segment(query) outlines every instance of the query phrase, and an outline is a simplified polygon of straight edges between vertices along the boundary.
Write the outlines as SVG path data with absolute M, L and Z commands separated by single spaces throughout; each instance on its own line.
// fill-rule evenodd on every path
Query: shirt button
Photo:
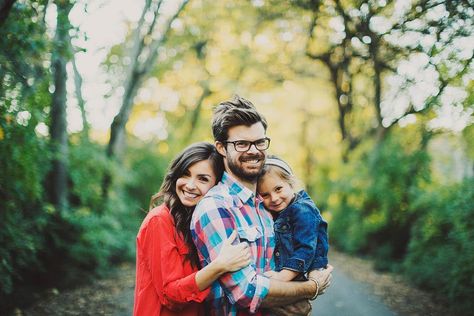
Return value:
M 275 256 L 279 257 L 280 253 L 277 251 L 276 253 L 275 251 Z

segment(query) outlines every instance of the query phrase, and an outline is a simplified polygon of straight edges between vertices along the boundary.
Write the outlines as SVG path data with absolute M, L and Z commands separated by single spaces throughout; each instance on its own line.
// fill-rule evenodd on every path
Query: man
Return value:
M 275 244 L 272 217 L 264 210 L 261 198 L 256 195 L 256 183 L 264 164 L 270 141 L 266 136 L 267 123 L 264 117 L 259 114 L 251 102 L 237 96 L 231 101 L 223 102 L 215 109 L 212 125 L 216 148 L 224 158 L 225 171 L 221 182 L 209 191 L 197 206 L 191 221 L 191 232 L 203 266 L 215 259 L 223 242 L 236 229 L 241 241 L 248 242 L 253 258 L 252 264 L 238 271 L 226 274 L 213 284 L 209 298 L 212 315 L 269 315 L 269 308 L 280 306 L 295 308 L 300 313 L 299 309 L 302 305 L 307 308 L 304 312 L 308 313 L 311 305 L 291 304 L 314 297 L 323 292 L 330 282 L 332 267 L 322 271 L 312 271 L 308 281 L 300 282 L 284 282 L 270 279 L 263 274 L 275 267 L 272 258 Z M 287 309 L 283 313 L 288 315 L 293 314 Z

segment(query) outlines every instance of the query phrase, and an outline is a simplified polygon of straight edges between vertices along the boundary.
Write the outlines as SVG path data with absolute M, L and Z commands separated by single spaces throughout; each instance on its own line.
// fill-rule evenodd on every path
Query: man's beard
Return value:
M 242 156 L 238 158 L 239 162 L 241 163 L 243 162 L 239 160 L 247 160 L 260 159 L 262 162 L 260 168 L 257 170 L 253 170 L 249 172 L 234 162 L 234 160 L 230 159 L 227 160 L 230 171 L 237 177 L 243 180 L 248 181 L 252 183 L 255 183 L 261 174 L 263 170 L 264 163 L 263 163 L 265 158 L 264 154 L 257 154 L 255 155 L 249 155 L 244 157 Z

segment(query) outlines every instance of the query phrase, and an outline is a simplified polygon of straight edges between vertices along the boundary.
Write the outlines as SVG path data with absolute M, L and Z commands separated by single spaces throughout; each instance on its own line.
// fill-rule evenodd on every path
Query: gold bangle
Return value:
M 316 287 L 316 292 L 314 296 L 311 298 L 309 299 L 311 300 L 315 300 L 317 297 L 319 293 L 319 287 L 320 289 L 319 283 L 317 279 L 312 277 L 308 277 L 308 280 L 310 280 L 314 282 L 315 282 L 317 289 Z

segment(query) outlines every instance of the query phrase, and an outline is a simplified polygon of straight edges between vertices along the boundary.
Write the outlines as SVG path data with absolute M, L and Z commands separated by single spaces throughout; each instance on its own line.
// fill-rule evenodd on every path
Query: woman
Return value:
M 250 253 L 246 243 L 232 245 L 236 236 L 235 231 L 225 242 L 217 258 L 204 268 L 199 270 L 199 261 L 196 249 L 192 241 L 189 227 L 192 214 L 196 205 L 208 191 L 212 187 L 220 180 L 223 170 L 223 160 L 211 143 L 197 143 L 188 147 L 172 162 L 159 192 L 152 197 L 150 208 L 162 200 L 162 204 L 150 210 L 143 222 L 137 236 L 137 256 L 134 316 L 164 315 L 205 315 L 203 301 L 209 293 L 209 286 L 224 273 L 238 270 L 250 263 Z

